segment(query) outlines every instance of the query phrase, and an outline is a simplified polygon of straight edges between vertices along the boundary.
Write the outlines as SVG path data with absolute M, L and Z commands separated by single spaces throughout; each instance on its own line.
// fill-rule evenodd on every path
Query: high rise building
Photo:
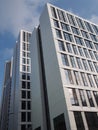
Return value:
M 30 44 L 31 42 L 31 47 L 32 77 L 32 112 L 33 130 L 98 130 L 98 26 L 93 23 L 73 14 L 69 12 L 54 6 L 50 4 L 47 4 L 44 9 L 40 17 L 39 23 L 39 27 L 34 29 L 31 39 Z
M 11 86 L 11 82 L 12 72 L 12 59 L 11 61 L 7 61 L 5 64 L 5 69 L 4 78 L 3 89 L 2 100 L 1 109 L 0 113 L 1 111 L 0 116 L 1 114 L 0 119 L 0 130 L 7 130 L 8 128 L 9 115 L 10 101 Z
M 0 130 L 32 130 L 32 126 L 31 111 L 31 85 L 30 81 L 31 73 L 31 66 L 30 49 L 30 45 L 29 40 L 31 36 L 31 32 L 25 31 L 26 30 L 21 30 L 14 50 L 13 59 L 12 76 L 11 81 L 11 85 L 12 86 L 8 85 L 7 90 L 8 95 L 5 92 L 5 90 L 4 90 L 3 94 L 4 99 L 2 101 L 2 108 L 4 112 L 2 114 L 2 120 L 1 124 L 3 124 L 3 126 Z M 4 84 L 4 89 L 5 87 L 5 85 L 8 84 L 7 78 L 8 79 L 10 78 L 9 74 L 10 70 L 9 68 L 7 69 L 6 70 Z M 7 98 L 8 102 L 10 100 L 9 106 L 6 106 L 8 105 L 4 103 L 7 102 L 6 100 Z M 5 114 L 5 110 L 8 109 L 7 112 L 9 113 Z M 6 124 L 5 120 L 9 121 Z M 7 128 L 5 124 L 9 125 L 8 126 Z M 8 117 L 4 116 L 8 114 Z M 8 96 L 9 96 L 10 99 L 8 100 Z

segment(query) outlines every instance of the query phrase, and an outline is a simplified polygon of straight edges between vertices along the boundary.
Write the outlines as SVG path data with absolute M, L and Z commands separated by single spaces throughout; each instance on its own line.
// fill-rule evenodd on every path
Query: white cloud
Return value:
M 90 21 L 91 21 L 96 24 L 98 25 L 98 16 L 94 15 L 92 15 Z
M 32 30 L 34 26 L 38 25 L 38 19 L 40 14 L 39 9 L 47 2 L 54 1 L 52 0 L 1 0 L 0 9 L 0 32 L 8 31 L 13 33 L 16 37 L 20 29 L 25 29 Z

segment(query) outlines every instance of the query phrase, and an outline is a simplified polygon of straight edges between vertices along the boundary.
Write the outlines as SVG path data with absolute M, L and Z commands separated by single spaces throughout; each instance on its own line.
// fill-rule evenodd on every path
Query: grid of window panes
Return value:
M 63 85 L 67 86 L 69 92 L 70 102 L 72 106 L 92 107 L 94 107 L 98 108 L 98 26 L 94 24 L 82 19 L 77 16 L 73 15 L 72 14 L 60 9 L 54 8 L 56 7 L 51 7 L 52 14 L 51 19 L 52 23 L 51 21 L 53 31 L 55 34 L 54 36 L 56 40 L 55 45 L 56 43 L 57 51 L 61 57 L 62 63 L 62 65 L 60 66 L 63 70 L 65 74 L 65 84 Z M 69 88 L 68 86 L 69 84 Z
M 31 71 L 30 68 L 31 63 L 30 54 L 30 44 L 29 40 L 31 36 L 31 33 L 30 33 L 23 31 L 22 35 L 23 33 L 22 39 L 23 37 L 22 42 L 22 71 L 25 72 L 30 72 Z
M 25 130 L 30 129 L 30 130 L 32 129 L 31 116 L 31 89 L 30 74 L 31 61 L 30 56 L 30 45 L 29 40 L 31 35 L 32 34 L 24 31 L 23 30 L 22 37 L 22 58 L 21 56 L 22 60 L 22 69 L 20 83 L 21 81 L 21 101 L 20 105 L 21 111 L 21 116 L 20 114 L 21 118 L 21 130 Z

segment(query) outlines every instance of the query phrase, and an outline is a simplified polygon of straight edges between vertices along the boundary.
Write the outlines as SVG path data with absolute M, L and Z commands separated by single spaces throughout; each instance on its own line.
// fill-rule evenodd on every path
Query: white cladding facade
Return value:
M 98 130 L 98 26 L 92 23 L 73 14 L 54 6 L 50 4 L 47 4 L 44 9 L 43 13 L 42 13 L 40 18 L 39 27 L 33 31 L 32 35 L 31 44 L 31 51 L 32 49 L 31 56 L 32 65 L 31 69 L 32 75 L 32 108 L 33 130 Z
M 30 50 L 30 45 L 29 40 L 31 36 L 31 32 L 25 31 L 26 30 L 21 30 L 19 36 L 17 43 L 16 41 L 16 46 L 14 50 L 13 59 L 13 63 L 12 78 L 11 95 L 10 104 L 9 121 L 9 126 L 8 130 L 32 130 L 32 126 L 31 111 L 31 86 L 30 79 L 31 71 L 30 66 L 31 68 Z

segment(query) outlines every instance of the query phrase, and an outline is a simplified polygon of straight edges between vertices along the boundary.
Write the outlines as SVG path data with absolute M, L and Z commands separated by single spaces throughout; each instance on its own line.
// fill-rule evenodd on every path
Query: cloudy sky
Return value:
M 49 2 L 57 6 L 66 10 L 71 11 L 76 14 L 82 17 L 92 21 L 95 23 L 98 23 L 98 0 L 0 0 L 1 1 L 0 4 L 0 98 L 1 100 L 1 96 L 3 80 L 4 74 L 3 76 L 4 71 L 4 67 L 5 61 L 10 59 L 12 55 L 14 46 L 15 46 L 15 42 L 17 39 L 18 34 L 20 29 L 26 29 L 30 31 L 32 31 L 34 27 L 38 25 L 38 20 L 41 12 L 43 8 L 45 3 Z

